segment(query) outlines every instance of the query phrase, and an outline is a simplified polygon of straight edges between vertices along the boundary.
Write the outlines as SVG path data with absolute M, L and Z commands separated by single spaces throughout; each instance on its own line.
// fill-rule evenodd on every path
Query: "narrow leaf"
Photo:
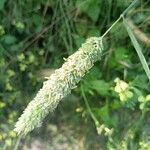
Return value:
M 123 22 L 126 29 L 128 33 L 132 43 L 138 55 L 142 65 L 146 73 L 149 80 L 150 80 L 150 70 L 147 63 L 145 58 L 142 52 L 142 50 L 139 44 L 132 31 L 128 24 L 126 19 L 124 18 L 123 17 Z

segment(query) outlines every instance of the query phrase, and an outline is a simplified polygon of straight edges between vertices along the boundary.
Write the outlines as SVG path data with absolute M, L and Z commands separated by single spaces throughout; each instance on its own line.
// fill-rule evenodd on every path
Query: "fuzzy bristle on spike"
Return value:
M 87 39 L 85 43 L 79 48 L 79 50 L 67 58 L 61 68 L 57 69 L 48 79 L 48 80 L 43 83 L 43 86 L 39 91 L 34 99 L 30 102 L 25 110 L 18 120 L 15 126 L 15 130 L 18 134 L 19 135 L 25 135 L 36 127 L 40 125 L 48 113 L 53 111 L 57 106 L 60 100 L 70 93 L 72 89 L 73 89 L 77 86 L 76 85 L 89 70 L 94 64 L 96 61 L 100 59 L 103 48 L 101 38 L 96 37 L 92 37 L 88 39 Z

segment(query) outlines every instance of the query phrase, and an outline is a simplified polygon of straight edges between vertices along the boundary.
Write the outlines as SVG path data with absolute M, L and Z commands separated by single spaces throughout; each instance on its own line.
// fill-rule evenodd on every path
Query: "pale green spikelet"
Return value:
M 102 42 L 101 38 L 96 37 L 92 37 L 88 39 L 87 39 L 85 43 L 84 42 L 79 50 L 67 58 L 65 63 L 50 76 L 47 81 L 44 82 L 43 86 L 39 91 L 34 99 L 28 105 L 24 112 L 18 120 L 18 121 L 15 126 L 15 131 L 19 134 L 24 135 L 26 134 L 33 129 L 41 124 L 43 119 L 45 118 L 48 113 L 53 111 L 57 106 L 60 100 L 70 93 L 72 89 L 73 89 L 77 86 L 76 85 L 89 70 L 94 64 L 94 62 L 95 62 L 100 59 L 101 53 L 103 49 L 102 46 Z

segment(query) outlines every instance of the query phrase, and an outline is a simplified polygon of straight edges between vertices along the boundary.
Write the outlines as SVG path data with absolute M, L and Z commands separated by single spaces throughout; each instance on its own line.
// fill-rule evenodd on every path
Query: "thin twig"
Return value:
M 84 101 L 89 113 L 91 116 L 91 117 L 94 121 L 96 125 L 99 125 L 99 122 L 93 113 L 89 105 L 88 101 L 84 92 L 83 86 L 81 84 L 81 91 Z
M 15 146 L 13 150 L 18 150 L 19 145 L 22 137 L 22 135 L 20 135 L 17 139 Z
M 128 13 L 127 12 L 137 4 L 138 4 L 139 0 L 135 0 L 129 5 L 130 6 L 126 8 L 121 15 L 124 16 Z
M 134 0 L 122 13 L 119 17 L 110 27 L 111 28 L 107 28 L 109 29 L 101 36 L 102 40 L 110 30 L 121 20 L 124 15 L 126 15 L 126 14 L 129 10 L 135 6 L 135 4 L 138 4 L 136 3 L 140 1 L 138 0 Z
M 29 39 L 35 36 L 35 38 L 30 41 L 29 44 L 21 51 L 24 51 L 28 48 L 34 43 L 44 34 L 48 32 L 50 28 L 51 28 L 59 22 L 61 21 L 59 20 L 61 20 L 65 17 L 67 16 L 65 15 L 71 15 L 69 14 L 74 15 L 72 13 L 76 11 L 78 9 L 76 8 L 72 9 L 69 13 L 68 11 L 68 14 L 63 15 L 59 17 L 58 18 L 58 19 L 48 26 L 43 29 L 43 30 L 36 34 L 38 35 L 35 35 L 35 32 L 32 37 L 31 35 Z M 85 0 L 87 1 L 83 1 L 80 5 L 79 8 L 81 6 L 89 0 Z
M 101 37 L 103 39 L 110 30 L 121 20 L 122 16 L 120 15 L 119 17 L 111 26 Z

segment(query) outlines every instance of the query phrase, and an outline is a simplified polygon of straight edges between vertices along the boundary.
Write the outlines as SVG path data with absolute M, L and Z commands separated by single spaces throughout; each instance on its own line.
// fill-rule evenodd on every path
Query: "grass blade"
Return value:
M 147 63 L 145 58 L 142 52 L 142 50 L 139 44 L 132 31 L 128 24 L 126 19 L 124 18 L 123 17 L 123 22 L 126 29 L 128 33 L 132 43 L 138 55 L 142 65 L 144 69 L 149 80 L 150 80 L 150 70 Z

